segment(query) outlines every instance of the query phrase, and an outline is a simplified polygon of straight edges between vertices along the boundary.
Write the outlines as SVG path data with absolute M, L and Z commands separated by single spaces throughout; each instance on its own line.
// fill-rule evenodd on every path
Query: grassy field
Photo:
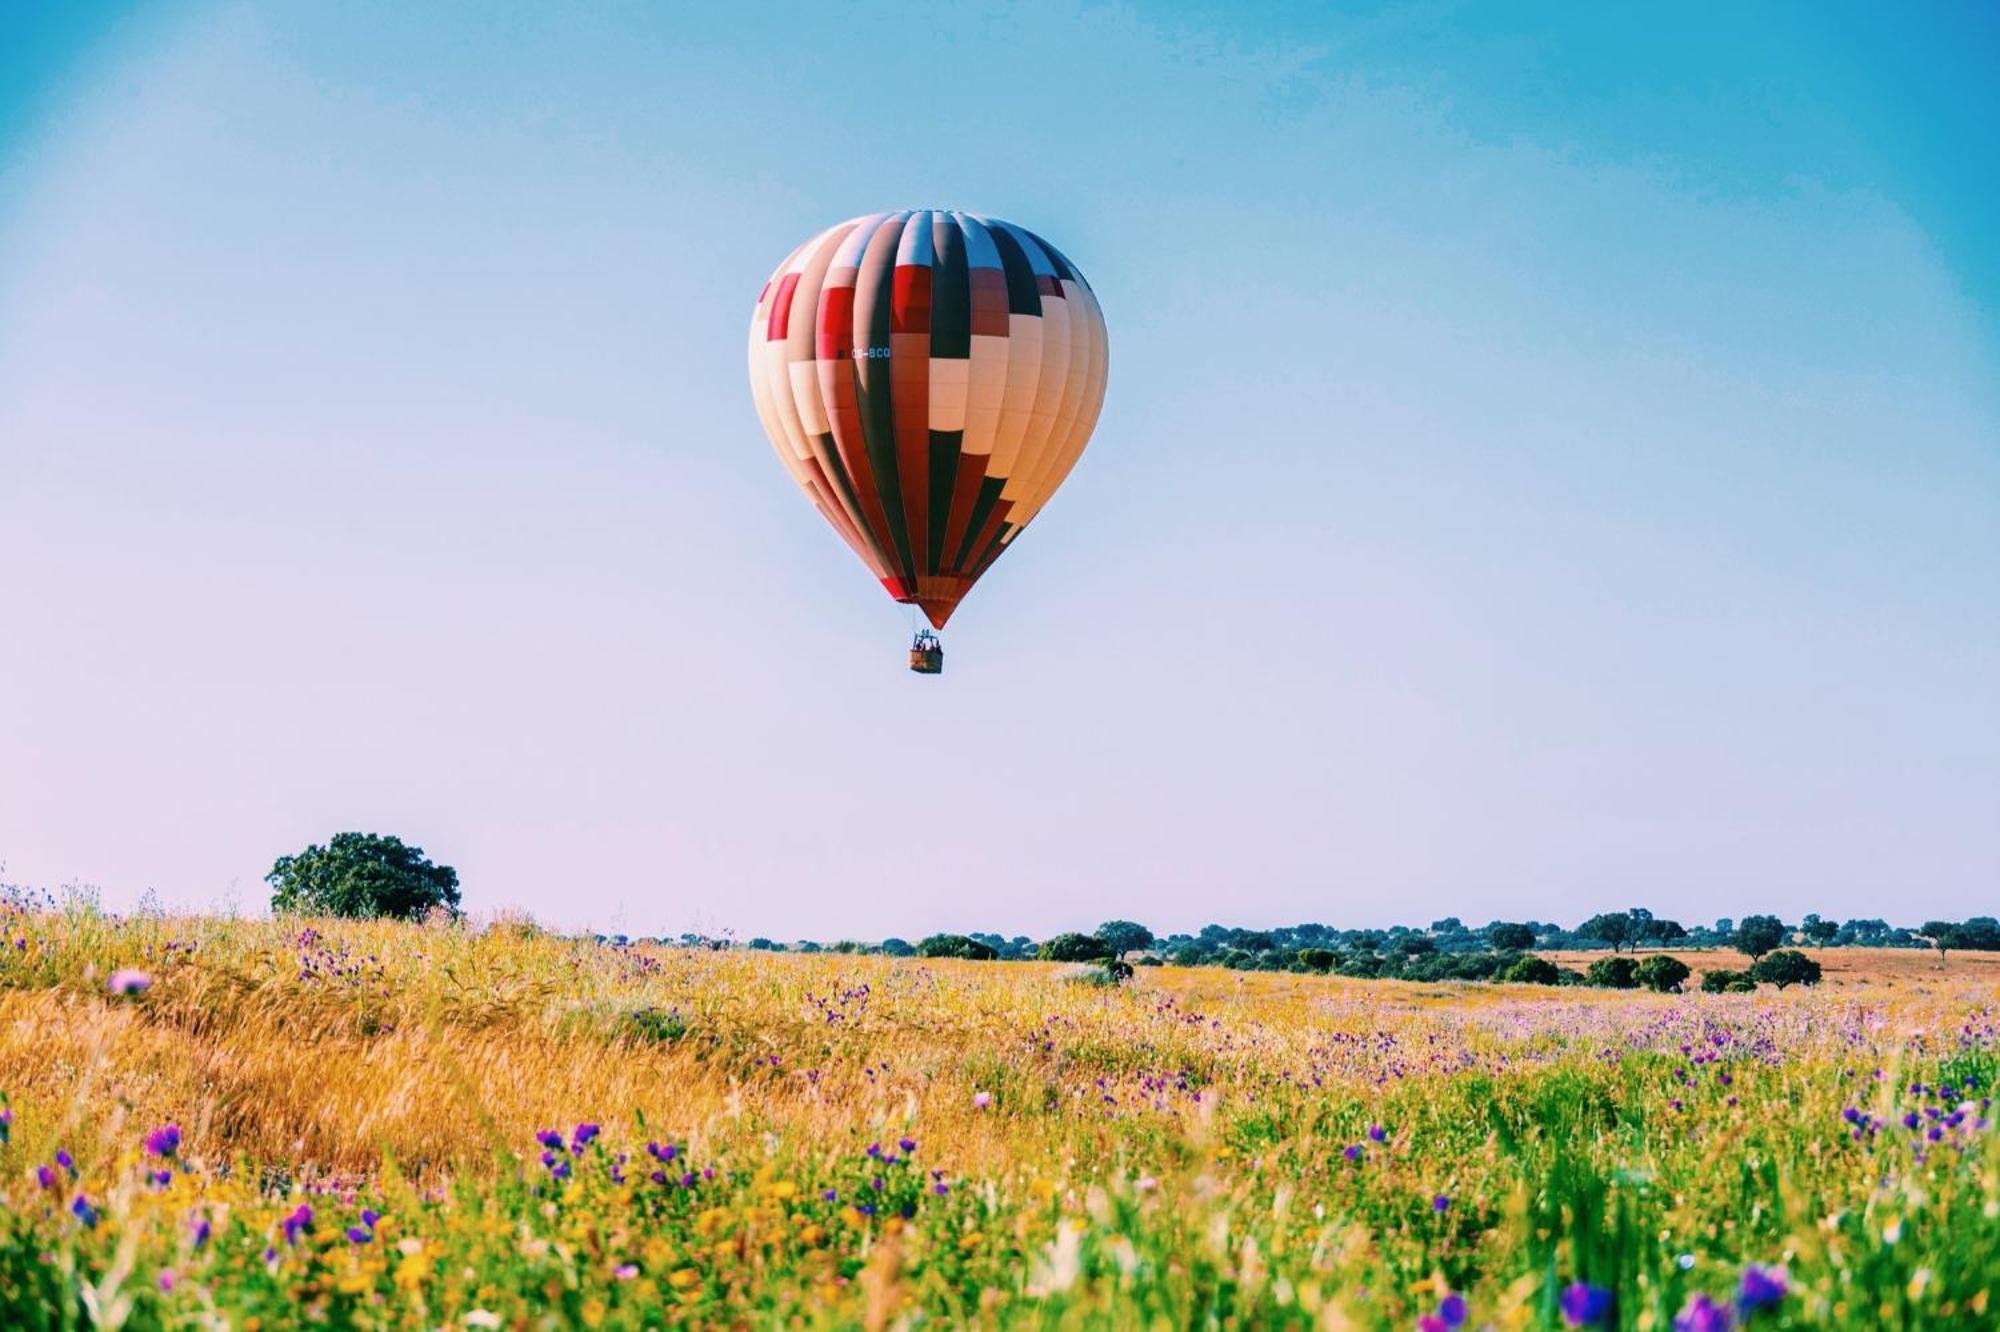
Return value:
M 279 1327 L 1009 1326 L 1064 1327 L 1995 1327 L 1989 1288 L 2000 1276 L 2000 1151 L 1988 1126 L 2000 1024 L 1992 959 L 1830 952 L 1820 990 L 1717 996 L 1433 985 L 1158 967 L 1112 989 L 1051 966 L 605 948 L 517 930 L 103 917 L 86 911 L 0 915 L 0 1072 L 11 1141 L 0 1149 L 0 1326 Z M 1696 971 L 1741 959 L 1691 953 Z

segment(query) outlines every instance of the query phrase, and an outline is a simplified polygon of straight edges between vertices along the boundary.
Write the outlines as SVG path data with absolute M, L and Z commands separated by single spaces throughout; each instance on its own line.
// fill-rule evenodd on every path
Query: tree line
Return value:
M 1533 920 L 1468 927 L 1459 917 L 1445 917 L 1422 928 L 1345 929 L 1314 923 L 1254 930 L 1210 924 L 1197 932 L 1160 935 L 1139 922 L 1113 919 L 1091 932 L 1065 932 L 1044 940 L 979 932 L 826 944 L 751 938 L 746 947 L 767 951 L 864 953 L 975 960 L 1035 960 L 1098 964 L 1118 976 L 1137 966 L 1199 966 L 1429 981 L 1474 980 L 1680 990 L 1692 975 L 1686 963 L 1660 950 L 1729 949 L 1745 955 L 1748 966 L 1705 970 L 1701 988 L 1719 991 L 1818 983 L 1821 965 L 1799 949 L 1853 946 L 1932 948 L 1943 958 L 1955 950 L 2000 951 L 2000 919 L 1930 920 L 1911 930 L 1871 918 L 1840 922 L 1809 912 L 1795 925 L 1762 913 L 1690 927 L 1638 907 L 1593 915 L 1572 929 Z M 460 912 L 458 875 L 395 837 L 344 832 L 275 863 L 269 875 L 274 913 L 413 919 Z M 1560 967 L 1542 952 L 1608 950 L 1582 970 Z M 653 943 L 729 948 L 732 939 L 686 934 Z M 617 945 L 639 942 L 623 935 L 597 935 L 598 942 Z

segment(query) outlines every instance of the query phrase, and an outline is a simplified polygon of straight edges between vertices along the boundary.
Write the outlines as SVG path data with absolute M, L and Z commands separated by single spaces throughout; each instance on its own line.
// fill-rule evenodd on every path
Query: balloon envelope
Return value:
M 792 252 L 758 296 L 749 336 L 749 376 L 759 416 L 782 462 L 819 510 L 898 601 L 916 603 L 940 629 L 973 584 L 1041 510 L 1079 457 L 1101 410 L 1107 375 L 1107 340 L 1101 312 L 1082 274 L 1056 248 L 1015 224 L 962 212 L 918 210 L 868 215 L 832 226 Z

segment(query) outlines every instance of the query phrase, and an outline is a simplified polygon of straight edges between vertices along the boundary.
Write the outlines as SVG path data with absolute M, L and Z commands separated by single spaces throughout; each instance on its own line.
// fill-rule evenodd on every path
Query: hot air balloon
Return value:
M 816 235 L 786 258 L 758 296 L 749 336 L 749 379 L 761 422 L 789 474 L 895 600 L 920 607 L 934 629 L 941 630 L 972 586 L 1035 518 L 1073 467 L 1096 423 L 1105 393 L 1108 345 L 1101 310 L 1080 271 L 1048 242 L 1015 224 L 961 211 L 916 210 L 873 214 L 840 223 Z M 927 675 L 941 671 L 942 643 L 926 629 L 911 648 L 911 668 Z

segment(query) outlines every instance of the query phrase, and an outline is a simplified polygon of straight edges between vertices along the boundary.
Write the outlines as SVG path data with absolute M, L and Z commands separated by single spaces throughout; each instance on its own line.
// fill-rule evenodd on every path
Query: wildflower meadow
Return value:
M 1064 965 L 626 946 L 554 937 L 528 927 L 139 917 L 17 904 L 0 917 L 0 1327 L 43 1328 L 1233 1327 L 1711 1329 L 1995 1327 L 2000 1260 L 2000 1155 L 1990 1123 L 2000 1024 L 1993 987 L 1944 961 L 1877 979 L 1855 969 L 1814 990 L 1668 994 L 1150 967 L 1123 983 Z

